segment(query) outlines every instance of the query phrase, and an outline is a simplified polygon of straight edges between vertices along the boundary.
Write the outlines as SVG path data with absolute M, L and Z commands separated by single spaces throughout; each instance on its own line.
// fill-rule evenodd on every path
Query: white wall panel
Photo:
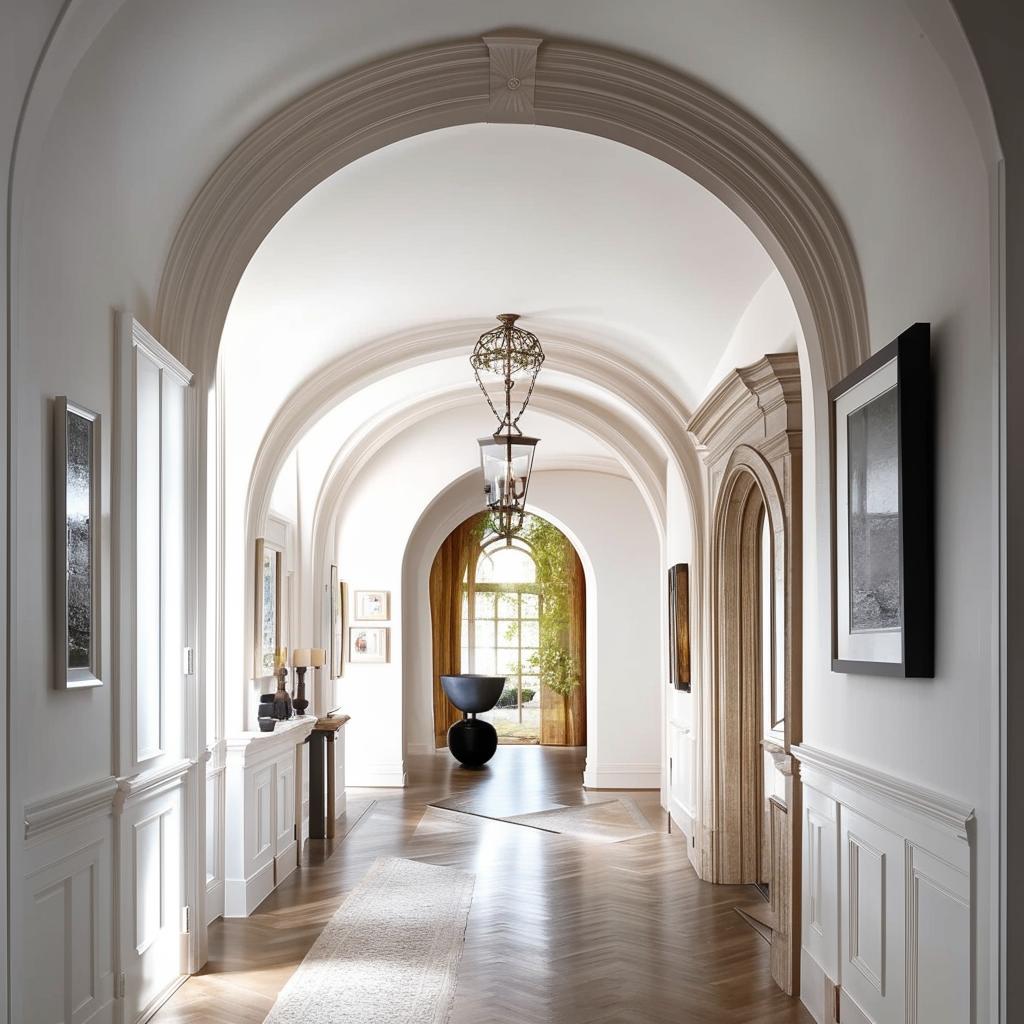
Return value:
M 801 997 L 819 1022 L 829 1021 L 829 981 L 841 985 L 841 1020 L 862 1024 L 967 1024 L 971 1019 L 971 855 L 968 824 L 973 812 L 953 799 L 812 748 L 797 747 L 804 785 L 802 974 Z
M 19 886 L 26 926 L 20 971 L 23 982 L 22 1018 L 35 1024 L 86 1024 L 112 1020 L 113 1004 L 112 913 L 112 854 L 110 801 L 74 826 L 49 826 L 44 835 L 31 838 L 27 850 L 30 869 Z
M 966 967 L 971 961 L 969 875 L 909 843 L 907 853 L 907 1024 L 958 1024 L 970 1020 L 970 989 Z
M 206 924 L 224 914 L 224 825 L 225 769 L 221 767 L 207 771 L 206 782 L 206 846 L 205 869 L 206 899 Z

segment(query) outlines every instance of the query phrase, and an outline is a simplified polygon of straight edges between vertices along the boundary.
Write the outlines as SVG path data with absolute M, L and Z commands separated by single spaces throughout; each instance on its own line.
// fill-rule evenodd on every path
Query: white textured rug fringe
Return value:
M 379 858 L 333 916 L 283 989 L 264 1024 L 445 1024 L 449 1019 L 476 877 L 469 872 L 398 858 Z

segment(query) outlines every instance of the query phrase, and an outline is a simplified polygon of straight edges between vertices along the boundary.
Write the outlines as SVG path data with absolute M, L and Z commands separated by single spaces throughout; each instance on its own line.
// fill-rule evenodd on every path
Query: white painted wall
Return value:
M 737 322 L 718 364 L 712 373 L 704 393 L 705 398 L 731 369 L 752 365 L 768 353 L 796 351 L 805 345 L 797 314 L 790 295 L 780 274 L 773 268 L 752 298 Z
M 696 808 L 696 758 L 694 699 L 693 693 L 674 689 L 669 682 L 670 675 L 667 667 L 663 675 L 667 752 L 665 767 L 663 802 L 668 809 L 674 823 L 693 839 Z M 700 582 L 693 555 L 692 503 L 681 475 L 670 463 L 666 471 L 666 498 L 665 561 L 662 583 L 666 596 L 664 617 L 667 623 L 667 568 L 684 562 L 690 566 L 690 600 L 695 603 L 699 600 Z M 691 681 L 697 683 L 701 665 L 696 644 L 691 644 Z M 691 627 L 696 633 L 694 613 L 691 606 Z

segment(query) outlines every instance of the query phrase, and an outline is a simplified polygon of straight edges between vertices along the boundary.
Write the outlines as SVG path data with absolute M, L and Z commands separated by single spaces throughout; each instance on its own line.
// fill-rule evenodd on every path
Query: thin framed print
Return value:
M 689 620 L 688 609 L 688 564 L 681 563 L 669 568 L 669 592 L 670 682 L 675 689 L 687 691 L 691 690 Z
M 385 590 L 356 590 L 354 594 L 354 611 L 353 618 L 357 621 L 386 621 L 390 619 L 390 592 Z
M 283 553 L 269 546 L 264 538 L 257 538 L 255 551 L 254 677 L 272 676 L 276 667 L 276 657 L 281 645 L 282 569 Z
M 101 439 L 99 415 L 60 396 L 54 400 L 55 591 L 55 663 L 54 683 L 58 690 L 102 686 L 100 667 L 100 465 Z
M 389 661 L 390 651 L 390 627 L 352 626 L 349 629 L 349 661 L 354 664 L 363 663 L 385 663 Z
M 832 669 L 837 672 L 932 678 L 934 671 L 934 588 L 932 430 L 929 324 L 916 323 L 829 392 L 831 424 L 833 577 L 832 612 Z
M 328 607 L 330 644 L 330 670 L 332 679 L 341 677 L 342 673 L 343 653 L 343 641 L 341 587 L 338 576 L 338 566 L 332 564 L 330 570 L 329 584 Z

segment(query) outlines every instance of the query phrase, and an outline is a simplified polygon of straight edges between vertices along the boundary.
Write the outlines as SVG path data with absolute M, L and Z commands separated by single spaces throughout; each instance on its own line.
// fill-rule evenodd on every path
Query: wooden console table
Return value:
M 309 835 L 311 839 L 334 838 L 337 815 L 336 804 L 336 739 L 339 732 L 349 719 L 350 715 L 331 715 L 318 719 L 308 739 L 310 772 L 309 789 Z

